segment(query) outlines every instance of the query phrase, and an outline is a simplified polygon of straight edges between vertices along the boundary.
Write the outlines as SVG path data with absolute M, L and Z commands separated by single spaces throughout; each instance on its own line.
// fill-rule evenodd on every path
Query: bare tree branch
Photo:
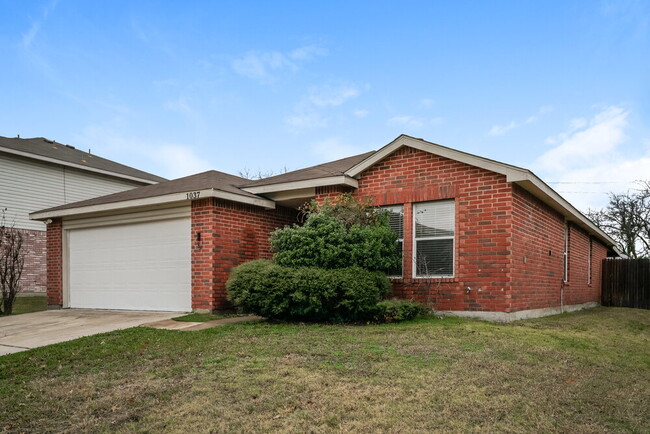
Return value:
M 632 258 L 650 257 L 650 181 L 642 181 L 638 190 L 615 194 L 609 193 L 610 202 L 604 210 L 588 210 L 587 215 L 597 226 L 615 240 L 619 248 L 623 253 Z

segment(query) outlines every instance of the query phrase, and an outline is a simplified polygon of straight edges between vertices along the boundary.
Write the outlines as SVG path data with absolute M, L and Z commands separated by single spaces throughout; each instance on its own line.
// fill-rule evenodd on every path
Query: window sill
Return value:
M 458 277 L 398 277 L 388 277 L 392 282 L 403 283 L 458 283 L 459 281 Z

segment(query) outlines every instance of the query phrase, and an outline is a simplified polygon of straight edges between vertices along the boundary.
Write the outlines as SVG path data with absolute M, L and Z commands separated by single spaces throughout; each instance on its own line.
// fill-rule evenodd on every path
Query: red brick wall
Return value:
M 271 232 L 276 229 L 297 222 L 295 211 L 280 207 L 275 210 L 268 210 L 258 207 L 209 198 L 193 201 L 191 209 L 192 227 L 192 309 L 223 310 L 231 307 L 226 298 L 227 294 L 225 284 L 233 267 L 250 260 L 273 257 L 268 239 Z M 197 233 L 201 233 L 201 240 L 197 240 Z
M 23 250 L 25 254 L 25 259 L 23 273 L 21 278 L 22 292 L 46 292 L 47 283 L 46 246 L 46 231 L 21 229 L 23 236 Z
M 61 307 L 63 303 L 62 264 L 62 256 L 63 252 L 62 245 L 62 219 L 54 219 L 54 221 L 47 226 L 47 288 L 48 306 L 54 306 Z
M 515 185 L 513 199 L 513 291 L 511 299 L 512 310 L 523 310 L 556 306 L 560 306 L 563 285 L 564 220 L 563 216 L 553 210 L 524 190 Z
M 404 267 L 403 278 L 393 280 L 393 292 L 396 296 L 417 300 L 440 310 L 508 312 L 583 303 L 600 300 L 600 273 L 601 261 L 606 255 L 606 248 L 595 240 L 592 241 L 592 280 L 588 284 L 588 265 L 589 237 L 576 226 L 570 226 L 569 282 L 563 283 L 564 217 L 521 188 L 506 181 L 505 176 L 411 148 L 404 147 L 390 155 L 361 174 L 358 188 L 353 194 L 360 197 L 373 197 L 375 206 L 404 204 Z M 413 249 L 413 203 L 453 198 L 455 205 L 455 270 L 453 278 L 413 278 Z M 317 200 L 332 196 L 339 192 L 335 189 L 316 189 Z
M 513 280 L 512 309 L 516 311 L 579 304 L 590 302 L 600 302 L 601 286 L 600 276 L 601 262 L 606 257 L 607 249 L 599 242 L 589 237 L 583 230 L 569 222 L 568 279 L 564 283 L 564 242 L 565 226 L 564 217 L 524 190 L 515 185 L 514 189 L 513 244 Z M 589 254 L 591 242 L 591 283 L 589 283 Z
M 455 270 L 453 278 L 414 278 L 412 260 L 404 260 L 403 278 L 393 280 L 394 295 L 419 301 L 441 310 L 492 311 L 508 311 L 508 296 L 510 292 L 511 209 L 512 189 L 504 176 L 405 146 L 361 174 L 359 187 L 353 194 L 360 197 L 373 197 L 376 206 L 399 204 L 404 204 L 404 258 L 411 258 L 413 250 L 412 229 L 413 225 L 412 210 L 414 203 L 452 198 L 455 202 L 456 225 L 455 242 Z M 317 198 L 325 193 L 317 189 Z M 465 290 L 468 286 L 472 288 L 468 295 Z

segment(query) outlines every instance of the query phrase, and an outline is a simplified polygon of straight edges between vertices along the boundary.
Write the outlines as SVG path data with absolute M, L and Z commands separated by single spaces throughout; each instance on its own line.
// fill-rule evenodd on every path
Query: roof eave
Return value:
M 266 185 L 243 187 L 239 187 L 245 191 L 254 194 L 264 194 L 273 193 L 296 190 L 326 186 L 345 185 L 358 188 L 358 181 L 352 177 L 345 175 L 339 175 L 335 176 L 288 182 Z
M 82 170 L 118 178 L 139 182 L 145 184 L 156 184 L 162 181 L 152 180 L 123 174 L 115 172 L 91 167 L 73 163 L 57 159 L 34 154 L 0 146 L 0 152 L 7 153 L 23 157 L 50 163 L 71 167 Z
M 54 210 L 46 210 L 34 212 L 29 214 L 30 220 L 39 220 L 41 221 L 53 218 L 66 217 L 76 215 L 96 213 L 158 205 L 187 202 L 188 204 L 193 200 L 204 198 L 217 198 L 245 204 L 257 206 L 268 209 L 275 209 L 275 202 L 261 197 L 257 198 L 230 193 L 215 189 L 205 189 L 191 192 L 191 197 L 189 192 L 181 192 L 158 196 L 120 201 L 102 204 L 84 206 Z

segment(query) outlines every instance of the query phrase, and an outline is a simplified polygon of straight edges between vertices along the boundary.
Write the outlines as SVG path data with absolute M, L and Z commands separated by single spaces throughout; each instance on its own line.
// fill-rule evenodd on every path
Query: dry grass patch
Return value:
M 429 318 L 405 324 L 366 326 L 330 326 L 260 323 L 247 323 L 195 332 L 180 332 L 137 328 L 82 339 L 0 358 L 0 398 L 5 405 L 0 413 L 6 431 L 131 432 L 264 432 L 268 431 L 351 432 L 477 431 L 482 432 L 571 432 L 650 431 L 650 312 L 627 309 L 600 308 L 591 311 L 502 325 L 455 318 Z

